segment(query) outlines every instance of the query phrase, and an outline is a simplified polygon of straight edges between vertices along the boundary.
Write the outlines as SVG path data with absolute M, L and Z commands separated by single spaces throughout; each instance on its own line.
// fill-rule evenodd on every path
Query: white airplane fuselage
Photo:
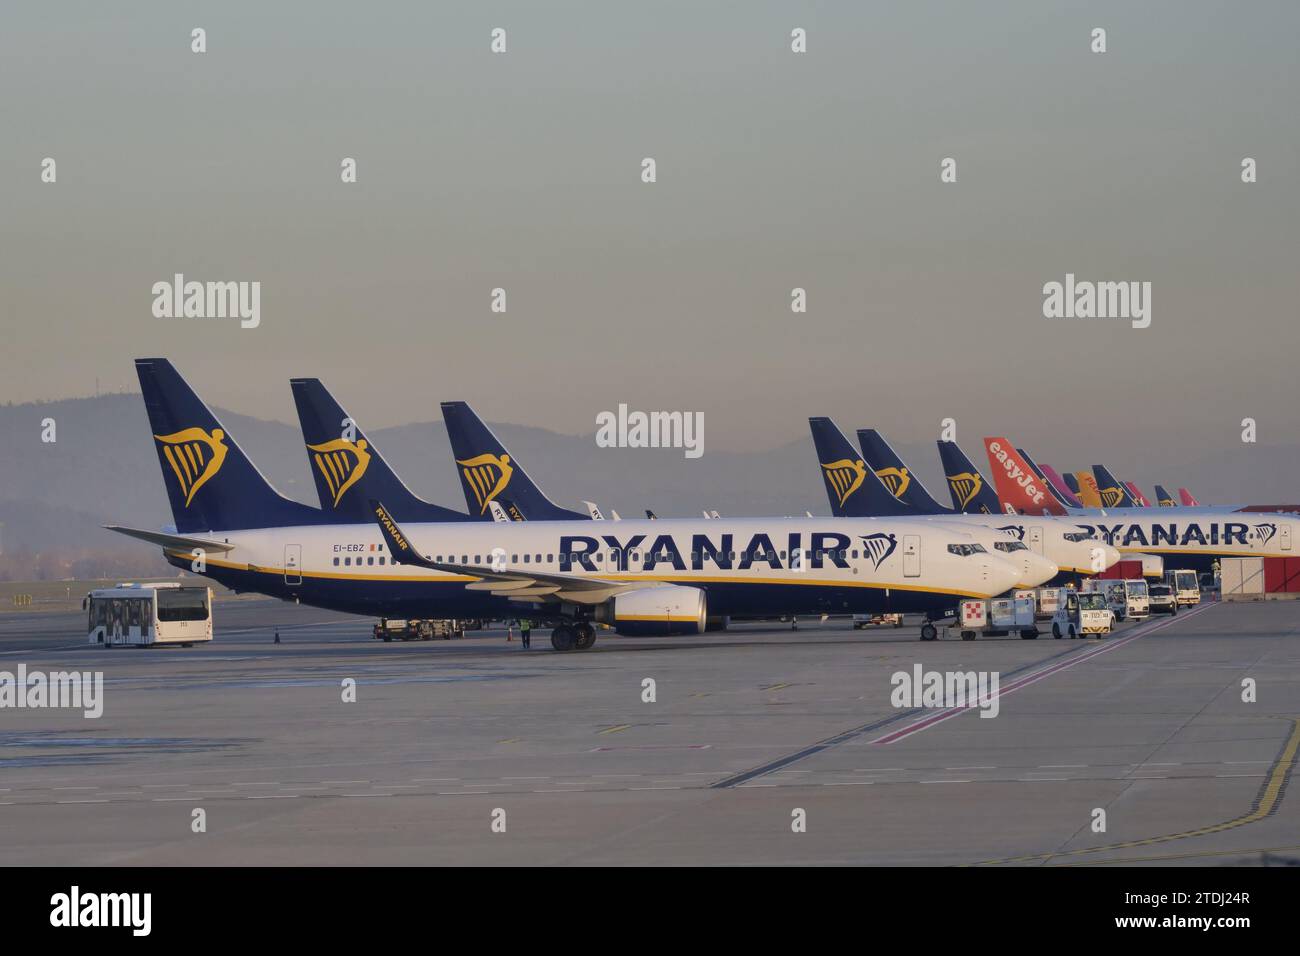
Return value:
M 619 582 L 642 582 L 704 589 L 710 615 L 942 610 L 962 598 L 1002 594 L 1018 582 L 1023 571 L 997 554 L 978 549 L 970 535 L 923 520 L 899 519 L 783 518 L 779 519 L 681 519 L 592 521 L 411 523 L 401 529 L 417 552 L 437 562 Z M 199 536 L 232 546 L 223 553 L 203 553 L 203 574 L 237 590 L 259 592 L 319 607 L 394 618 L 504 616 L 525 611 L 530 605 L 467 587 L 476 577 L 394 563 L 378 527 L 369 523 L 212 532 Z M 199 572 L 195 555 L 186 550 L 167 550 L 168 559 L 178 567 Z

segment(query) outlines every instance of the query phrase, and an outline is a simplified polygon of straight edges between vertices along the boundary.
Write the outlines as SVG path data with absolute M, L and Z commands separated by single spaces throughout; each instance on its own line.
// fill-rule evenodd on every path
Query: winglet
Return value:
M 368 499 L 369 507 L 374 516 L 394 562 L 428 568 L 437 570 L 437 566 L 419 554 L 383 504 L 375 499 Z

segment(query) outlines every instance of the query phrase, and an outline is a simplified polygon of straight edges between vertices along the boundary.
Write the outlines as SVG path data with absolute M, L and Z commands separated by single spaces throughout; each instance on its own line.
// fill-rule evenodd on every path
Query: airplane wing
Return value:
M 654 581 L 638 582 L 613 581 L 519 568 L 502 568 L 433 561 L 421 555 L 381 503 L 371 498 L 370 505 L 394 562 L 480 579 L 465 585 L 468 590 L 485 591 L 511 599 L 567 601 L 584 604 L 601 604 L 616 594 L 657 585 Z
M 224 542 L 220 542 L 194 537 L 120 526 L 102 526 L 109 530 L 157 545 L 169 550 L 179 550 L 188 552 L 198 548 L 208 552 L 224 553 L 233 550 L 234 546 Z

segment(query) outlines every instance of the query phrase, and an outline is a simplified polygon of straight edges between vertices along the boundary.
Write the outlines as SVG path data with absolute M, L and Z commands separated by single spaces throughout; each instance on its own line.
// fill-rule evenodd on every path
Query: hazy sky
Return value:
M 847 428 L 874 424 L 900 443 L 932 439 L 946 416 L 972 448 L 986 432 L 1006 433 L 1053 456 L 1128 462 L 1188 442 L 1240 452 L 1240 419 L 1258 418 L 1261 442 L 1297 442 L 1298 315 L 1300 4 L 1286 3 L 709 3 L 10 3 L 0 13 L 0 273 L 3 277 L 0 401 L 59 398 L 136 386 L 132 357 L 169 356 L 214 404 L 263 417 L 294 420 L 288 377 L 318 374 L 368 428 L 437 417 L 438 400 L 467 399 L 487 418 L 590 434 L 598 411 L 618 407 L 703 411 L 706 448 L 756 449 L 804 436 L 808 414 L 831 414 Z M 1042 286 L 1070 272 L 1082 279 L 1151 281 L 1153 324 L 1044 320 Z M 154 319 L 150 286 L 178 272 L 191 279 L 261 281 L 261 328 L 241 331 L 236 320 Z M 790 313 L 793 286 L 808 289 L 809 313 Z M 791 28 L 808 29 L 808 53 L 789 52 Z M 489 53 L 490 30 L 507 29 L 508 54 Z M 340 183 L 342 157 L 358 160 L 359 183 Z M 939 161 L 957 159 L 958 182 L 939 184 Z M 1090 30 L 1107 28 L 1108 53 L 1090 53 Z M 1244 156 L 1258 160 L 1259 183 L 1239 181 Z M 491 288 L 507 289 L 508 313 L 489 311 Z M 641 158 L 657 159 L 658 183 L 640 182 Z M 194 26 L 207 29 L 208 53 L 189 52 Z M 57 160 L 57 184 L 39 181 L 45 156 Z

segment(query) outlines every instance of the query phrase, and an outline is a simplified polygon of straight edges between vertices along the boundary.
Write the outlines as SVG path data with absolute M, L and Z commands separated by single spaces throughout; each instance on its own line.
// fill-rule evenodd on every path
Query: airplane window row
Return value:
M 338 566 L 341 564 L 345 566 L 352 566 L 355 562 L 355 565 L 360 566 L 364 564 L 372 566 L 376 564 L 381 565 L 386 565 L 386 558 L 383 556 L 378 557 L 377 563 L 375 556 L 369 556 L 363 560 L 359 555 L 354 562 L 351 556 L 340 559 L 337 555 L 333 559 L 333 565 Z
M 691 552 L 689 556 L 692 563 L 698 563 L 703 560 L 726 561 L 768 561 L 778 557 L 783 561 L 787 559 L 787 550 L 776 552 L 728 552 L 704 554 L 699 552 Z M 823 557 L 856 560 L 866 556 L 865 552 L 860 553 L 857 548 L 803 553 L 806 558 Z M 579 564 L 585 558 L 590 559 L 595 563 L 604 563 L 606 555 L 603 551 L 558 555 L 561 562 Z M 491 566 L 495 559 L 492 555 L 472 555 L 461 555 L 458 563 L 455 555 L 446 555 L 445 562 Z M 652 559 L 657 563 L 671 561 L 670 553 L 661 553 L 653 556 L 639 552 L 631 552 L 628 556 L 628 563 Z M 543 554 L 521 556 L 515 554 L 510 557 L 511 564 L 530 563 L 543 563 Z M 618 552 L 609 552 L 608 557 L 611 564 L 620 565 Z M 557 555 L 545 554 L 545 563 L 554 563 Z M 429 558 L 438 563 L 444 563 L 444 555 L 436 555 Z

